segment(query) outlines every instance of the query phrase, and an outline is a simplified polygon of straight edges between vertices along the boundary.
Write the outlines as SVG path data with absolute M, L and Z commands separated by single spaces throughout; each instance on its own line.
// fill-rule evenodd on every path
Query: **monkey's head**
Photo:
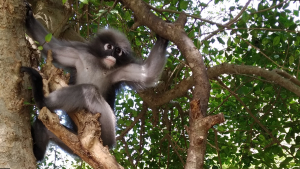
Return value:
M 102 59 L 101 61 L 104 67 L 108 69 L 114 68 L 126 65 L 130 63 L 134 62 L 132 55 L 131 45 L 125 35 L 118 31 L 113 29 L 103 29 L 99 31 L 99 32 L 95 38 L 95 39 L 90 42 L 89 47 L 89 52 L 94 56 L 100 59 Z

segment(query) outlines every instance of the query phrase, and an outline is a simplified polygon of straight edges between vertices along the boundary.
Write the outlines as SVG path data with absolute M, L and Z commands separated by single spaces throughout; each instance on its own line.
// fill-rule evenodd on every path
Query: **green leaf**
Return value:
M 286 157 L 286 158 L 280 165 L 280 167 L 284 168 L 288 167 L 286 166 L 294 159 L 291 157 Z
M 208 54 L 209 52 L 208 47 L 204 47 L 202 51 L 203 53 Z
M 38 50 L 43 50 L 43 46 L 38 46 Z
M 258 22 L 262 22 L 263 18 L 261 17 L 259 17 L 258 20 Z
M 223 38 L 217 37 L 218 42 L 224 45 L 225 45 L 225 42 L 221 39 Z
M 181 1 L 180 0 L 179 5 L 180 8 L 185 10 L 186 9 L 187 9 L 189 2 L 185 1 Z
M 67 0 L 62 0 L 62 3 L 65 4 Z
M 234 11 L 235 10 L 235 6 L 233 6 L 229 7 L 229 9 L 230 11 Z
M 30 105 L 31 103 L 26 101 L 25 100 L 23 104 L 26 105 Z
M 217 128 L 218 130 L 222 132 L 226 130 L 225 129 L 224 126 L 219 125 Z
M 47 43 L 51 41 L 52 37 L 52 34 L 50 33 L 45 36 L 45 40 Z
M 263 45 L 267 45 L 269 43 L 269 39 L 265 38 L 262 40 L 262 43 Z
M 266 87 L 264 90 L 264 92 L 269 92 L 273 91 L 273 87 L 269 86 L 271 87 Z
M 262 92 L 260 90 L 256 90 L 255 93 L 256 95 L 260 95 Z
M 236 38 L 238 37 L 234 38 L 235 43 L 239 43 L 240 42 L 240 38 Z
M 242 20 L 246 23 L 249 19 L 250 15 L 246 12 L 244 12 L 242 16 Z
M 275 46 L 279 44 L 280 40 L 280 36 L 276 36 L 273 40 L 273 46 Z
M 213 3 L 217 4 L 221 1 L 219 0 L 215 0 L 215 2 Z
M 127 102 L 129 106 L 129 107 L 133 107 L 134 102 L 133 101 L 132 99 L 128 99 Z
M 299 45 L 300 43 L 300 36 L 299 36 L 297 37 L 296 38 L 296 44 L 294 45 Z
M 294 60 L 294 56 L 290 56 L 289 59 L 289 65 L 292 65 L 293 64 L 295 59 Z
M 258 15 L 256 14 L 254 14 L 254 19 L 257 19 Z
M 287 8 L 288 6 L 289 8 L 289 3 L 285 3 L 285 6 L 284 4 L 283 9 Z
M 230 37 L 229 39 L 228 37 L 227 44 L 229 46 L 230 46 L 232 42 Z

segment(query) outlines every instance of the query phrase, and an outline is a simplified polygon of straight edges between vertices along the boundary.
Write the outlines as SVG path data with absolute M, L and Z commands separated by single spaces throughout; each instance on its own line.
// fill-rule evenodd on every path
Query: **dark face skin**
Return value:
M 108 35 L 99 35 L 90 43 L 89 48 L 89 52 L 93 55 L 102 59 L 104 59 L 104 66 L 109 69 L 126 65 L 133 62 L 133 60 L 130 54 L 126 54 L 119 46 L 115 41 L 114 37 L 112 37 Z

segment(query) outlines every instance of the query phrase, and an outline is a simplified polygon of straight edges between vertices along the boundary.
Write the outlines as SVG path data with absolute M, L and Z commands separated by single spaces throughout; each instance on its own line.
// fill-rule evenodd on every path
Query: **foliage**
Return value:
M 213 127 L 209 132 L 205 164 L 206 168 L 242 168 L 287 168 L 300 167 L 300 130 L 299 97 L 279 84 L 275 81 L 269 81 L 264 78 L 250 74 L 230 74 L 222 75 L 217 79 L 211 79 L 211 97 L 209 103 L 209 115 L 217 114 L 221 112 L 225 114 L 226 122 Z M 299 79 L 300 54 L 299 17 L 299 2 L 284 2 L 280 0 L 266 1 L 253 1 L 233 24 L 225 28 L 213 23 L 218 23 L 224 25 L 237 16 L 243 8 L 246 2 L 235 0 L 194 1 L 188 0 L 179 0 L 154 1 L 144 0 L 150 5 L 158 9 L 168 9 L 169 11 L 152 10 L 158 17 L 171 22 L 175 22 L 181 11 L 191 14 L 185 27 L 186 32 L 203 55 L 208 68 L 225 62 L 240 65 L 249 65 L 269 70 L 280 69 Z M 126 168 L 183 168 L 189 145 L 188 135 L 184 127 L 188 122 L 189 103 L 193 97 L 191 88 L 184 97 L 177 98 L 162 106 L 157 107 L 145 104 L 135 91 L 128 90 L 120 91 L 117 99 L 115 111 L 118 121 L 117 132 L 119 136 L 141 113 L 145 113 L 124 137 L 119 140 L 112 153 L 120 164 Z M 99 1 L 81 1 L 78 6 L 74 5 L 74 9 L 81 14 L 88 8 L 89 18 L 82 17 L 79 21 L 90 21 L 77 23 L 78 18 L 74 17 L 69 19 L 71 23 L 79 24 L 80 30 L 76 30 L 87 39 L 91 39 L 100 27 L 113 27 L 125 33 L 130 41 L 137 57 L 144 57 L 148 55 L 151 48 L 155 42 L 155 34 L 143 25 L 133 30 L 134 19 L 131 11 L 119 3 Z M 157 88 L 147 90 L 159 95 L 171 89 L 192 74 L 182 55 L 172 42 L 168 49 L 168 62 L 161 82 Z M 212 22 L 201 19 L 206 18 Z M 213 32 L 212 36 L 207 38 Z

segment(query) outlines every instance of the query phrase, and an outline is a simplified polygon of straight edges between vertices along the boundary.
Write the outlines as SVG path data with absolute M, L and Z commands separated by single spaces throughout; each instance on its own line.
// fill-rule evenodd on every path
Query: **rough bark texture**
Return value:
M 32 168 L 36 168 L 36 162 L 32 150 L 32 144 L 30 130 L 30 119 L 29 108 L 23 105 L 23 98 L 28 97 L 31 91 L 25 90 L 20 90 L 21 78 L 19 73 L 19 69 L 22 61 L 24 63 L 24 58 L 29 54 L 26 45 L 24 23 L 25 7 L 23 1 L 15 0 L 6 1 L 0 0 L 0 20 L 1 24 L 0 35 L 0 107 L 0 152 L 0 168 L 22 169 Z M 29 86 L 28 81 L 23 86 Z
M 44 107 L 40 112 L 39 119 L 44 123 L 47 128 L 51 131 L 67 145 L 68 145 L 71 150 L 79 156 L 86 162 L 96 169 L 123 169 L 123 167 L 118 164 L 113 156 L 109 152 L 108 148 L 103 147 L 102 143 L 100 143 L 99 138 L 101 133 L 98 118 L 99 120 L 100 114 L 95 115 L 84 111 L 73 114 L 74 119 L 80 119 L 80 121 L 76 121 L 79 130 L 79 134 L 78 136 L 70 132 L 60 124 L 60 120 L 56 114 L 52 113 Z

